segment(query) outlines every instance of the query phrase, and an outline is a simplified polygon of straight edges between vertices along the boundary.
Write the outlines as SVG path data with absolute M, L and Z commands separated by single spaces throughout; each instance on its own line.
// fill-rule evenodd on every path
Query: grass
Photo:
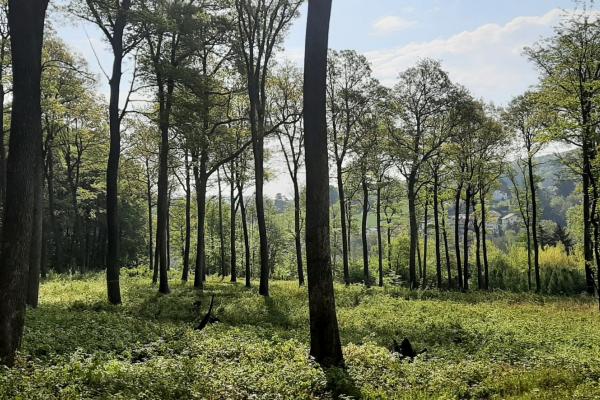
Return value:
M 211 279 L 202 296 L 189 285 L 172 281 L 172 294 L 163 297 L 149 284 L 150 276 L 143 270 L 124 270 L 122 280 L 123 306 L 110 306 L 105 300 L 105 282 L 100 274 L 77 279 L 55 277 L 42 285 L 40 308 L 28 311 L 24 341 L 16 368 L 0 370 L 0 398 L 7 399 L 310 399 L 354 396 L 369 399 L 477 399 L 498 398 L 531 399 L 600 399 L 600 317 L 594 300 L 585 297 L 567 298 L 505 293 L 440 293 L 433 291 L 409 292 L 400 288 L 336 287 L 339 319 L 347 370 L 323 371 L 308 358 L 308 319 L 306 291 L 292 282 L 276 281 L 271 284 L 272 297 L 264 299 L 255 290 Z M 400 359 L 389 350 L 393 338 L 400 339 L 408 337 L 417 349 L 429 349 L 413 362 Z M 215 294 L 215 313 L 221 321 L 199 332 L 193 329 L 207 307 L 210 294 Z M 200 312 L 194 303 L 200 300 Z

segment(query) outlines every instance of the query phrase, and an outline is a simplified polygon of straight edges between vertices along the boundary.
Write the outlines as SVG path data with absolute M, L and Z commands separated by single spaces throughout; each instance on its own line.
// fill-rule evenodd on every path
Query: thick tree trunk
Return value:
M 384 287 L 383 276 L 383 248 L 381 226 L 381 182 L 379 182 L 377 187 L 376 196 L 376 222 L 378 254 L 379 281 L 378 283 L 380 287 Z
M 294 219 L 295 241 L 296 257 L 298 280 L 300 286 L 304 286 L 304 277 L 302 255 L 301 230 L 301 218 L 300 193 L 298 183 L 297 176 L 293 178 L 294 194 Z
M 307 184 L 306 231 L 307 264 L 311 345 L 310 354 L 324 367 L 344 365 L 336 313 L 330 254 L 329 215 L 329 179 L 327 135 L 326 102 L 327 44 L 331 0 L 318 1 L 310 1 L 308 5 L 308 13 L 305 56 L 304 95 L 305 151 Z
M 114 58 L 113 59 L 112 74 L 109 82 L 110 88 L 109 113 L 109 123 L 110 139 L 106 178 L 107 179 L 106 198 L 107 233 L 107 255 L 106 259 L 107 275 L 107 289 L 108 299 L 111 304 L 121 304 L 121 298 L 119 277 L 120 273 L 119 256 L 120 235 L 118 207 L 118 182 L 120 155 L 121 151 L 120 147 L 121 133 L 119 108 L 120 88 L 122 73 L 122 62 L 124 54 L 123 41 L 124 32 L 127 21 L 127 15 L 131 0 L 122 0 L 114 24 L 114 28 L 111 43 Z
M 457 264 L 457 279 L 458 289 L 462 290 L 464 286 L 462 266 L 461 260 L 460 239 L 459 223 L 460 211 L 460 204 L 463 185 L 461 181 L 456 190 L 455 197 L 455 207 L 454 230 L 454 240 L 455 252 Z
M 173 84 L 170 80 L 167 84 L 166 94 L 163 90 L 162 84 L 159 84 L 159 125 L 161 137 L 159 152 L 158 194 L 157 199 L 157 243 L 159 250 L 158 254 L 159 268 L 159 292 L 167 295 L 170 291 L 168 279 L 168 225 L 169 203 L 169 185 L 168 168 L 169 146 L 170 97 L 173 90 Z
M 257 82 L 251 82 L 248 86 L 250 101 L 250 122 L 251 126 L 255 173 L 255 191 L 256 213 L 259 237 L 260 263 L 260 273 L 259 294 L 263 296 L 269 296 L 269 278 L 270 274 L 269 261 L 268 243 L 264 204 L 264 134 L 265 130 L 263 113 L 259 113 L 260 96 Z
M 14 362 L 15 353 L 20 345 L 24 326 L 27 284 L 34 223 L 35 191 L 41 186 L 36 173 L 42 169 L 42 136 L 40 99 L 41 57 L 44 23 L 47 1 L 43 0 L 9 0 L 8 22 L 11 34 L 11 48 L 13 72 L 13 97 L 7 169 L 6 198 L 0 255 L 0 363 L 11 366 Z
M 208 179 L 206 170 L 207 168 L 206 161 L 207 157 L 205 152 L 202 152 L 198 161 L 197 156 L 193 161 L 193 169 L 195 181 L 197 209 L 197 232 L 196 255 L 194 282 L 194 288 L 203 289 L 206 266 L 205 239 L 206 200 L 207 179 Z
M 183 255 L 183 262 L 182 281 L 187 282 L 189 277 L 190 261 L 191 232 L 191 178 L 189 161 L 188 156 L 188 151 L 186 148 L 185 153 L 185 190 L 186 194 L 185 213 L 185 233 Z
M 344 281 L 346 285 L 350 285 L 349 264 L 349 246 L 347 222 L 345 194 L 343 180 L 341 163 L 337 163 L 337 178 L 340 213 L 340 220 L 342 244 L 342 257 Z
M 34 199 L 33 220 L 31 244 L 29 259 L 29 272 L 27 294 L 27 304 L 35 309 L 38 305 L 40 278 L 42 255 L 42 239 L 43 197 L 43 179 L 42 156 L 40 151 L 39 158 L 39 164 L 35 173 L 35 186 Z
M 371 285 L 371 280 L 369 268 L 369 254 L 367 232 L 367 223 L 369 207 L 369 195 L 368 186 L 364 175 L 361 183 L 363 192 L 362 211 L 361 235 L 362 243 L 363 265 L 363 274 L 364 278 L 365 286 L 370 287 Z
M 408 196 L 409 218 L 410 239 L 409 260 L 409 283 L 410 289 L 416 289 L 418 286 L 417 276 L 416 275 L 418 242 L 418 225 L 416 213 L 416 193 L 415 189 L 416 179 L 412 174 L 407 180 Z

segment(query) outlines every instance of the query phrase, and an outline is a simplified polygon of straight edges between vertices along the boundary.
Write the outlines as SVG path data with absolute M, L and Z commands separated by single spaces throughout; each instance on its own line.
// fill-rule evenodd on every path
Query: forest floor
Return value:
M 173 279 L 171 295 L 159 295 L 145 270 L 122 270 L 123 306 L 109 306 L 105 299 L 105 283 L 103 275 L 91 275 L 80 278 L 55 277 L 42 284 L 40 308 L 28 311 L 23 347 L 16 368 L 0 370 L 0 399 L 21 399 L 271 399 L 332 398 L 334 393 L 346 393 L 341 398 L 405 398 L 409 399 L 454 398 L 600 399 L 600 317 L 596 303 L 587 297 L 566 298 L 504 293 L 440 293 L 433 291 L 410 292 L 396 287 L 366 289 L 360 286 L 336 287 L 338 312 L 347 369 L 323 372 L 308 357 L 308 318 L 306 290 L 293 282 L 272 281 L 270 298 L 260 298 L 255 290 L 210 278 L 203 295 Z M 429 349 L 413 361 L 403 360 L 389 351 L 393 339 L 401 340 L 407 336 L 417 349 Z M 197 332 L 194 328 L 206 311 L 211 294 L 216 294 L 214 314 L 222 321 Z M 193 304 L 201 298 L 200 312 Z

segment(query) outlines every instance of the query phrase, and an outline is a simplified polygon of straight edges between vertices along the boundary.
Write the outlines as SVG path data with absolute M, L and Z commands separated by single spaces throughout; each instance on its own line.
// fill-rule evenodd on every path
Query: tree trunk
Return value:
M 110 89 L 109 112 L 109 128 L 110 134 L 109 155 L 107 164 L 106 183 L 107 251 L 106 263 L 107 271 L 107 291 L 108 299 L 111 304 L 121 304 L 121 298 L 119 277 L 120 273 L 119 256 L 120 234 L 118 208 L 118 183 L 121 133 L 119 109 L 120 87 L 122 72 L 122 62 L 124 54 L 123 43 L 123 37 L 127 19 L 127 14 L 131 0 L 122 0 L 114 24 L 111 46 L 113 51 L 113 60 L 112 73 L 109 83 Z
M 29 272 L 27 294 L 27 304 L 35 309 L 38 305 L 40 278 L 42 255 L 42 239 L 43 195 L 43 181 L 42 174 L 43 174 L 41 149 L 40 148 L 39 160 L 39 164 L 35 173 L 34 209 L 33 210 L 33 221 L 30 252 L 29 259 Z
M 423 289 L 427 287 L 427 270 L 428 236 L 428 229 L 429 217 L 428 213 L 429 209 L 429 200 L 427 197 L 425 202 L 424 219 L 424 233 L 423 262 L 423 266 L 422 285 Z
M 475 246 L 476 254 L 477 281 L 479 290 L 483 290 L 483 278 L 480 248 L 481 245 L 480 228 L 476 212 L 476 206 L 475 195 L 471 195 L 471 201 L 473 213 L 473 223 L 476 240 Z
M 470 212 L 471 190 L 470 186 L 467 186 L 465 194 L 465 216 L 463 236 L 463 271 L 464 275 L 463 288 L 465 290 L 469 290 L 469 286 L 470 272 L 469 267 L 468 236 L 470 216 Z
M 590 204 L 591 206 L 590 195 L 591 176 L 590 173 L 591 169 L 589 155 L 587 150 L 587 146 L 584 145 L 583 152 L 583 169 L 584 171 L 582 175 L 583 208 L 584 252 L 586 283 L 586 287 L 588 294 L 593 295 L 595 287 L 592 265 L 593 259 L 593 249 L 591 225 Z
M 307 189 L 306 226 L 307 270 L 308 278 L 310 329 L 311 343 L 310 354 L 317 362 L 326 367 L 344 365 L 335 307 L 335 302 L 330 254 L 329 215 L 329 181 L 326 106 L 327 43 L 331 5 L 331 0 L 318 1 L 311 1 L 308 5 L 308 13 L 305 56 L 304 94 L 305 156 Z
M 452 282 L 450 255 L 446 225 L 446 214 L 443 201 L 440 203 L 440 207 L 442 215 L 441 224 L 445 255 L 445 260 L 447 272 L 447 284 L 449 291 L 453 287 Z
M 20 345 L 24 326 L 27 281 L 34 224 L 35 191 L 41 185 L 35 174 L 42 169 L 42 136 L 40 99 L 41 57 L 44 23 L 47 1 L 43 0 L 17 1 L 9 0 L 8 22 L 11 34 L 11 46 L 13 77 L 13 97 L 7 169 L 6 196 L 0 256 L 0 363 L 10 366 L 14 363 L 15 353 Z
M 260 261 L 260 273 L 259 294 L 263 296 L 269 296 L 269 277 L 270 273 L 267 232 L 264 205 L 264 194 L 263 192 L 264 180 L 264 117 L 258 112 L 259 98 L 259 91 L 256 82 L 251 82 L 248 87 L 250 98 L 250 115 L 252 135 L 252 141 L 254 157 L 255 177 L 255 191 L 256 213 L 259 237 Z
M 381 182 L 379 182 L 377 187 L 376 196 L 376 222 L 378 254 L 379 279 L 378 283 L 380 287 L 384 287 L 383 276 L 383 248 L 381 226 Z
M 344 281 L 346 285 L 350 285 L 349 264 L 349 247 L 347 223 L 346 206 L 345 194 L 343 180 L 341 163 L 337 163 L 337 174 L 338 192 L 340 212 L 340 220 L 342 244 L 342 257 Z
M 297 267 L 298 281 L 300 286 L 304 286 L 304 277 L 302 255 L 301 230 L 301 219 L 300 192 L 299 190 L 297 176 L 293 177 L 294 195 L 294 223 L 295 239 L 296 257 Z
M 231 171 L 230 194 L 230 260 L 231 282 L 237 282 L 237 264 L 236 241 L 236 203 L 235 196 L 235 168 L 234 161 L 231 161 Z
M 537 212 L 536 189 L 533 170 L 533 160 L 531 156 L 528 159 L 528 167 L 529 181 L 531 197 L 531 208 L 532 212 L 531 219 L 531 229 L 533 246 L 534 260 L 534 267 L 536 287 L 536 292 L 540 292 L 541 288 L 539 262 L 539 252 L 538 235 Z
M 220 173 L 220 169 L 217 169 L 218 198 L 219 227 L 220 254 L 220 275 L 223 279 L 226 275 L 225 256 L 225 250 L 224 231 L 223 222 L 222 199 L 221 180 Z
M 367 222 L 369 206 L 369 194 L 367 182 L 365 177 L 363 175 L 362 184 L 363 196 L 362 213 L 361 236 L 362 242 L 363 264 L 363 271 L 365 284 L 366 288 L 371 286 L 371 280 L 369 268 L 369 254 L 367 232 Z
M 439 201 L 438 197 L 439 185 L 439 178 L 436 170 L 433 175 L 434 180 L 433 187 L 433 204 L 434 224 L 435 246 L 436 270 L 437 285 L 438 291 L 442 286 L 442 264 L 441 260 L 440 237 L 439 208 Z
M 460 239 L 459 225 L 460 209 L 460 203 L 462 191 L 463 183 L 461 182 L 458 186 L 455 195 L 455 207 L 454 230 L 454 241 L 457 264 L 458 289 L 462 290 L 464 286 L 462 266 L 461 260 Z
M 196 255 L 194 282 L 194 288 L 203 289 L 206 266 L 205 239 L 206 200 L 207 176 L 206 169 L 207 167 L 206 162 L 207 156 L 204 150 L 200 155 L 200 159 L 196 156 L 193 162 L 193 168 L 196 191 L 197 213 L 197 232 Z
M 484 277 L 484 290 L 490 290 L 489 271 L 489 263 L 488 258 L 486 238 L 487 234 L 486 229 L 486 217 L 485 194 L 483 188 L 481 188 L 480 191 L 481 220 L 481 231 L 482 251 L 483 255 Z
M 169 190 L 168 164 L 169 148 L 169 135 L 170 97 L 172 93 L 172 82 L 167 83 L 167 94 L 161 84 L 159 84 L 159 125 L 161 137 L 159 152 L 158 196 L 157 199 L 157 243 L 159 250 L 158 254 L 159 266 L 159 292 L 167 295 L 170 291 L 168 279 L 168 234 Z
M 152 184 L 149 169 L 149 160 L 147 159 L 145 160 L 146 172 L 146 196 L 148 212 L 148 224 L 149 242 L 148 249 L 149 265 L 149 269 L 152 270 L 153 268 L 153 253 L 154 249 L 153 244 L 153 225 L 152 202 Z
M 186 194 L 185 215 L 185 238 L 183 254 L 183 262 L 182 281 L 187 282 L 189 277 L 190 261 L 191 232 L 191 183 L 190 168 L 187 147 L 185 153 L 185 190 Z
M 416 274 L 416 270 L 418 239 L 418 226 L 416 212 L 416 194 L 415 190 L 416 178 L 411 174 L 407 180 L 408 196 L 409 216 L 410 238 L 409 263 L 409 283 L 410 289 L 415 289 L 418 287 L 418 283 Z
M 243 192 L 243 188 L 240 182 L 238 180 L 238 191 L 240 208 L 242 223 L 242 228 L 244 241 L 245 259 L 245 286 L 250 289 L 251 285 L 251 261 L 250 246 L 248 229 L 247 220 L 247 215 L 246 208 L 244 200 Z

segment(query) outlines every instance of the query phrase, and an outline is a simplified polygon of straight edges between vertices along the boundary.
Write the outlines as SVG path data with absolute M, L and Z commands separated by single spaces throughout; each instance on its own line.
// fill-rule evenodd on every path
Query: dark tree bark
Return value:
M 481 239 L 483 260 L 484 272 L 484 290 L 490 290 L 489 271 L 489 265 L 487 249 L 487 245 L 486 218 L 486 204 L 485 200 L 486 194 L 483 187 L 480 190 L 481 221 Z
M 231 282 L 237 282 L 237 263 L 236 240 L 236 215 L 237 211 L 235 191 L 235 164 L 233 160 L 230 163 L 231 167 L 230 172 L 231 173 L 230 180 L 230 260 Z
M 342 172 L 342 165 L 338 163 L 337 170 L 337 174 L 338 192 L 340 212 L 340 220 L 342 244 L 342 255 L 343 269 L 344 281 L 346 285 L 350 285 L 349 264 L 349 230 L 347 226 L 346 202 Z
M 425 288 L 427 287 L 427 267 L 428 239 L 429 233 L 428 229 L 429 219 L 429 198 L 426 198 L 425 204 L 424 217 L 424 234 L 423 261 L 422 287 Z
M 460 239 L 459 222 L 460 210 L 460 206 L 462 191 L 463 184 L 461 180 L 458 186 L 455 193 L 455 207 L 454 211 L 455 215 L 454 222 L 454 241 L 455 251 L 457 263 L 457 279 L 458 289 L 462 290 L 464 286 L 462 266 L 461 260 Z
M 109 82 L 110 90 L 109 110 L 110 142 L 106 177 L 107 181 L 106 198 L 107 232 L 107 290 L 109 303 L 120 304 L 121 300 L 119 276 L 120 275 L 119 254 L 120 234 L 118 208 L 118 180 L 119 170 L 121 131 L 120 123 L 122 118 L 119 111 L 120 86 L 122 74 L 122 62 L 125 54 L 123 42 L 125 27 L 127 23 L 127 16 L 132 0 L 122 0 L 119 4 L 112 33 L 106 31 L 107 38 L 111 45 L 114 57 L 111 77 Z M 102 24 L 100 17 L 97 16 L 98 25 Z M 88 0 L 91 9 L 92 2 Z
M 444 207 L 444 203 L 443 200 L 440 204 L 440 208 L 442 215 L 441 224 L 445 256 L 445 260 L 447 272 L 447 282 L 449 290 L 454 287 L 452 283 L 451 263 L 450 258 L 450 254 L 446 224 L 446 213 Z
M 438 291 L 442 286 L 442 265 L 440 243 L 440 233 L 439 210 L 439 177 L 438 173 L 437 168 L 434 168 L 433 175 L 434 182 L 433 183 L 433 203 L 434 225 L 435 245 L 436 271 L 437 285 Z
M 417 254 L 419 244 L 418 243 L 418 225 L 416 213 L 416 187 L 415 189 L 416 181 L 416 177 L 411 174 L 407 180 L 408 195 L 409 217 L 410 240 L 409 259 L 409 283 L 410 289 L 416 289 L 418 285 L 416 270 Z
M 185 190 L 186 194 L 185 213 L 185 233 L 183 255 L 183 262 L 182 281 L 187 282 L 189 277 L 190 261 L 191 232 L 191 180 L 190 167 L 187 147 L 185 150 L 185 161 L 184 165 L 185 169 Z
M 218 203 L 219 225 L 219 229 L 220 251 L 220 277 L 226 277 L 225 254 L 225 250 L 224 229 L 223 222 L 222 199 L 222 193 L 220 172 L 221 171 L 217 170 L 218 197 Z
M 534 259 L 534 268 L 536 288 L 536 292 L 540 292 L 541 288 L 539 262 L 539 253 L 538 234 L 537 211 L 536 189 L 535 180 L 533 169 L 533 157 L 529 156 L 527 160 L 530 190 L 531 208 L 531 231 Z
M 378 255 L 378 259 L 379 279 L 378 283 L 380 287 L 384 287 L 383 276 L 383 247 L 381 227 L 381 192 L 382 188 L 381 186 L 381 182 L 379 182 L 377 187 L 376 194 L 376 213 L 377 235 Z
M 296 257 L 297 267 L 298 281 L 300 286 L 303 286 L 305 282 L 303 269 L 302 250 L 301 235 L 300 194 L 297 177 L 294 177 L 293 181 L 294 191 L 294 221 L 295 239 Z
M 149 159 L 145 159 L 146 177 L 146 196 L 148 212 L 148 226 L 149 242 L 148 246 L 149 268 L 151 270 L 153 270 L 154 261 L 153 230 L 153 223 L 152 200 L 152 183 L 150 173 Z
M 471 191 L 470 185 L 468 185 L 465 192 L 465 216 L 463 236 L 463 271 L 464 275 L 463 288 L 465 290 L 469 290 L 469 284 L 470 274 L 469 267 L 468 236 L 470 217 L 470 213 Z
M 41 265 L 42 259 L 42 239 L 43 197 L 43 173 L 41 147 L 40 151 L 37 169 L 34 173 L 35 185 L 32 234 L 31 239 L 31 245 L 29 259 L 29 272 L 26 304 L 34 308 L 38 306 Z
M 482 290 L 484 286 L 483 280 L 483 276 L 480 247 L 481 249 L 481 233 L 476 211 L 476 206 L 475 193 L 471 197 L 471 201 L 473 213 L 473 223 L 476 240 L 475 245 L 476 259 L 477 277 L 478 289 Z
M 369 208 L 370 208 L 369 201 L 369 192 L 366 178 L 363 174 L 363 178 L 361 184 L 363 192 L 362 211 L 361 235 L 362 243 L 363 264 L 363 268 L 364 282 L 366 287 L 371 287 L 371 280 L 369 268 L 369 254 L 367 232 L 367 223 Z
M 305 153 L 307 179 L 306 237 L 311 345 L 310 354 L 323 366 L 337 366 L 344 365 L 336 313 L 330 254 L 329 215 L 329 186 L 326 105 L 326 81 L 329 20 L 331 9 L 331 0 L 311 1 L 308 6 L 308 14 L 306 38 L 304 88 Z
M 35 194 L 40 185 L 37 172 L 42 170 L 42 135 L 40 98 L 41 56 L 45 15 L 48 2 L 44 0 L 9 0 L 9 8 L 8 21 L 11 34 L 11 46 L 13 77 L 13 96 L 7 168 L 6 196 L 0 253 L 0 363 L 10 366 L 14 363 L 15 353 L 20 346 L 24 325 L 27 286 L 34 222 Z
M 247 220 L 247 213 L 243 193 L 243 186 L 240 178 L 238 176 L 237 184 L 241 217 L 242 221 L 242 227 L 244 243 L 245 259 L 245 286 L 249 289 L 251 286 L 251 261 L 250 246 L 248 229 Z
M 205 257 L 205 232 L 206 206 L 206 198 L 207 178 L 206 154 L 203 150 L 199 156 L 193 154 L 193 169 L 195 181 L 197 209 L 197 236 L 194 287 L 199 289 L 203 289 L 204 283 L 204 277 L 206 268 Z

